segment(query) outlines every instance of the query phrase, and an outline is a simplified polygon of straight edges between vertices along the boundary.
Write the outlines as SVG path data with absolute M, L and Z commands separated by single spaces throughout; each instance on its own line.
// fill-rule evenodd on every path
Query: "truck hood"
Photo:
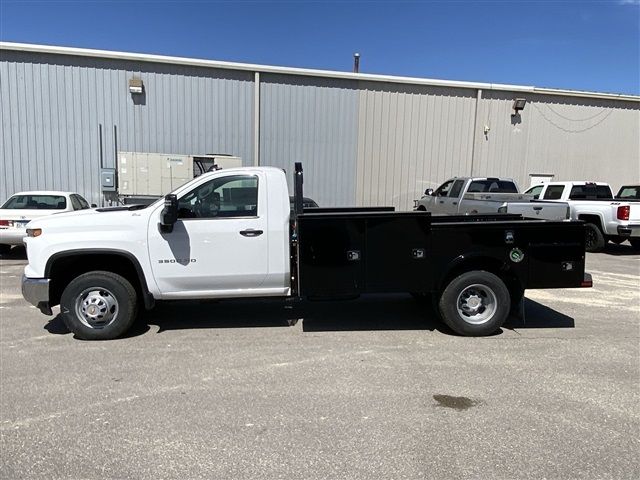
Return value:
M 112 227 L 116 229 L 125 223 L 129 223 L 132 217 L 144 218 L 148 218 L 153 209 L 142 209 L 136 206 L 129 207 L 116 207 L 110 208 L 90 209 L 52 215 L 35 219 L 28 224 L 28 228 L 56 228 L 54 229 L 68 228 L 68 231 L 75 231 L 85 229 L 88 227 Z

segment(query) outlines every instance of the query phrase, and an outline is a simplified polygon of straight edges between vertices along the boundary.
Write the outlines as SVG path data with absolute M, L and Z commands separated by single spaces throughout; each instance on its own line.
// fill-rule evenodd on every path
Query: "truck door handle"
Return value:
M 255 237 L 259 236 L 263 234 L 263 230 L 260 230 L 249 229 L 238 232 L 243 236 L 248 237 Z
M 458 202 L 453 202 L 453 205 L 457 205 Z
M 445 202 L 442 200 L 440 200 L 439 203 L 442 204 Z
M 532 208 L 536 211 L 542 210 L 544 208 L 542 207 L 534 207 Z

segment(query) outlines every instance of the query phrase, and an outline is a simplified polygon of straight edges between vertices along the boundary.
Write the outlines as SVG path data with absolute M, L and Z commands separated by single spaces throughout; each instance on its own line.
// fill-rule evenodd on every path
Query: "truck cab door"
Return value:
M 243 295 L 259 294 L 268 273 L 268 240 L 269 234 L 266 211 L 266 180 L 260 172 L 248 174 L 222 174 L 198 184 L 185 193 L 178 196 L 178 219 L 171 232 L 161 232 L 158 225 L 161 206 L 151 217 L 148 236 L 150 259 L 155 279 L 163 298 L 192 298 L 229 297 Z
M 452 179 L 441 185 L 434 193 L 436 205 L 435 212 L 442 213 L 450 215 L 454 215 L 458 213 L 460 195 L 465 181 L 461 179 Z

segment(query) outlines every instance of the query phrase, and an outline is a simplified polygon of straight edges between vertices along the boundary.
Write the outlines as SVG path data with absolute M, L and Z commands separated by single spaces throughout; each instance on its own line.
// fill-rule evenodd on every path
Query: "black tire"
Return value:
M 455 278 L 446 286 L 439 300 L 439 311 L 445 323 L 458 334 L 466 336 L 483 336 L 490 335 L 499 330 L 507 318 L 511 307 L 511 301 L 508 288 L 500 278 L 489 272 L 478 270 L 464 273 Z M 473 303 L 466 303 L 473 299 Z M 471 310 L 477 307 L 477 311 Z
M 12 248 L 11 245 L 5 244 L 0 244 L 0 254 L 8 254 Z
M 117 338 L 125 333 L 133 324 L 137 315 L 137 297 L 135 289 L 127 279 L 114 273 L 105 271 L 94 271 L 83 274 L 72 280 L 64 290 L 61 297 L 60 306 L 63 320 L 68 329 L 79 338 L 87 340 L 107 340 Z
M 585 250 L 592 253 L 604 251 L 605 243 L 605 239 L 603 234 L 598 226 L 594 224 L 590 223 L 585 223 L 585 235 L 586 237 Z
M 629 241 L 633 249 L 638 250 L 640 250 L 640 238 L 630 238 Z

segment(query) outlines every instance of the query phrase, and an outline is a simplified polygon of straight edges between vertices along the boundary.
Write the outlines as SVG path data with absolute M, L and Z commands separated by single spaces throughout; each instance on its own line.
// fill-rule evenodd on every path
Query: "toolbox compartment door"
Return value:
M 542 225 L 535 229 L 529 229 L 527 233 L 530 237 L 528 253 L 529 259 L 529 277 L 528 288 L 549 288 L 580 287 L 584 279 L 585 261 L 585 236 L 584 225 L 580 222 L 564 223 L 561 228 L 556 228 L 552 225 Z
M 431 288 L 431 278 L 430 225 L 429 216 L 417 214 L 413 216 L 399 216 L 373 217 L 367 219 L 366 236 L 365 276 L 367 292 L 425 292 Z
M 317 217 L 311 218 L 303 216 L 298 218 L 299 248 L 299 264 L 301 288 L 301 295 L 313 297 L 325 297 L 357 295 L 362 292 L 364 285 L 363 281 L 364 277 L 365 223 L 364 218 L 345 216 L 341 218 L 331 217 L 327 218 Z

